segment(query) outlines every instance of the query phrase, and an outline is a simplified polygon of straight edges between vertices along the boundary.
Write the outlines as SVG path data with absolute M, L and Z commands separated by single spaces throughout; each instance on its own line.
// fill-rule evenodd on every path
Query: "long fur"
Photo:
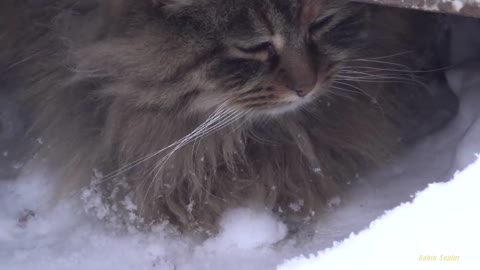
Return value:
M 422 87 L 425 78 L 415 72 L 435 67 L 424 53 L 429 49 L 420 37 L 433 24 L 429 17 L 338 1 L 282 1 L 299 5 L 313 5 L 324 12 L 334 10 L 346 18 L 355 13 L 356 19 L 332 33 L 323 33 L 318 44 L 324 51 L 324 60 L 317 63 L 337 63 L 324 72 L 333 73 L 328 92 L 285 112 L 260 113 L 253 107 L 236 108 L 228 101 L 236 98 L 234 92 L 247 93 L 246 88 L 263 79 L 255 66 L 245 67 L 219 60 L 229 42 L 228 35 L 242 35 L 241 26 L 250 9 L 258 4 L 256 0 L 152 1 L 124 0 L 101 1 L 45 0 L 32 1 L 4 0 L 0 3 L 0 86 L 1 94 L 21 105 L 29 122 L 28 141 L 40 136 L 46 143 L 33 147 L 35 155 L 48 159 L 51 167 L 63 172 L 61 189 L 67 193 L 88 185 L 94 170 L 104 173 L 98 184 L 108 194 L 123 178 L 128 184 L 127 193 L 134 197 L 140 215 L 148 222 L 166 219 L 185 228 L 215 228 L 217 219 L 225 209 L 256 203 L 263 204 L 287 218 L 300 220 L 319 213 L 329 199 L 339 194 L 348 181 L 385 161 L 409 138 L 417 136 L 416 131 L 432 113 L 432 95 Z M 259 9 L 272 18 L 270 23 L 279 28 L 293 27 L 292 22 L 282 21 L 277 1 L 271 0 Z

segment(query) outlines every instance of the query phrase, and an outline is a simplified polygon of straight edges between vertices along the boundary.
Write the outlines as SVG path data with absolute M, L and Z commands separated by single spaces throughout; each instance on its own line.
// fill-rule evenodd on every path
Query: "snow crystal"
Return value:
M 304 201 L 305 200 L 301 199 L 296 202 L 289 204 L 289 208 L 295 212 L 297 212 L 301 211 L 301 210 L 304 205 Z
M 338 196 L 334 196 L 336 197 L 331 198 L 328 202 L 327 204 L 329 208 L 334 208 L 338 207 L 341 203 L 341 198 Z
M 269 246 L 276 243 L 284 238 L 287 233 L 287 229 L 286 225 L 279 221 L 277 217 L 267 211 L 257 211 L 250 209 L 235 209 L 225 213 L 220 223 L 221 231 L 218 236 L 208 240 L 205 244 L 206 247 L 213 247 L 213 249 L 217 249 L 220 247 L 224 247 L 221 249 L 229 249 L 233 247 L 243 249 L 252 249 Z

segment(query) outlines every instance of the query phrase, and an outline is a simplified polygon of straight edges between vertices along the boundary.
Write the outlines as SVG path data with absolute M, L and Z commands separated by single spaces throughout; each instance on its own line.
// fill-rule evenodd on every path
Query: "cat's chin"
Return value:
M 320 97 L 326 93 L 326 90 L 319 88 L 317 88 L 309 94 L 303 97 L 300 97 L 296 95 L 290 95 L 287 99 L 282 101 L 275 104 L 254 108 L 254 112 L 261 114 L 272 116 L 277 116 L 282 114 L 291 113 L 297 111 L 301 108 L 316 100 Z
M 312 95 L 314 94 L 303 97 L 296 97 L 292 100 L 287 101 L 283 102 L 279 102 L 279 103 L 266 106 L 258 107 L 253 109 L 253 112 L 264 115 L 273 116 L 278 116 L 283 114 L 290 113 L 297 111 L 302 107 L 313 101 L 321 95 Z

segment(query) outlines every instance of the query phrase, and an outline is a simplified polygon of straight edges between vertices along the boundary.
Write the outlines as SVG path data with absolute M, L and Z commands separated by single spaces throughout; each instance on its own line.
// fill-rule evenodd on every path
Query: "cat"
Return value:
M 439 67 L 433 48 L 434 38 L 427 34 L 438 25 L 436 16 L 415 12 L 383 8 L 341 0 L 55 0 L 3 0 L 0 5 L 0 93 L 2 98 L 19 106 L 25 128 L 21 136 L 15 136 L 18 152 L 30 151 L 21 160 L 46 160 L 50 169 L 61 173 L 57 194 L 70 194 L 90 184 L 102 192 L 106 201 L 113 204 L 126 197 L 133 199 L 135 212 L 145 225 L 166 220 L 183 230 L 216 230 L 219 218 L 224 211 L 236 207 L 260 205 L 272 210 L 288 222 L 305 222 L 322 213 L 329 201 L 339 195 L 353 179 L 384 163 L 407 144 L 442 126 L 455 115 L 457 108 L 456 97 L 448 90 L 436 92 L 424 85 L 440 75 L 433 71 Z

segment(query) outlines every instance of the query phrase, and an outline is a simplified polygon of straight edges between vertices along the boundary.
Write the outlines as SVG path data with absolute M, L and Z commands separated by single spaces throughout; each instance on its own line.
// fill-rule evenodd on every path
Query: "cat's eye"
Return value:
M 331 24 L 334 18 L 334 14 L 333 14 L 321 18 L 310 25 L 309 30 L 310 34 L 313 34 L 320 31 L 324 29 Z
M 266 54 L 268 58 L 270 58 L 274 57 L 277 53 L 274 45 L 270 42 L 265 42 L 249 47 L 244 47 L 236 46 L 237 49 L 244 53 L 249 54 Z

